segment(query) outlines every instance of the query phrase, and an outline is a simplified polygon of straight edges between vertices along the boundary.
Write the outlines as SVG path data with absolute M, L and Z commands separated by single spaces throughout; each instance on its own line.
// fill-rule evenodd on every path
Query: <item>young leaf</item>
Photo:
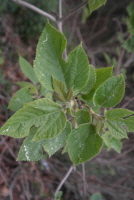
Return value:
M 72 98 L 73 96 L 73 88 L 70 88 L 67 93 L 66 98 L 68 103 Z
M 53 76 L 52 78 L 53 86 L 55 93 L 56 91 L 55 97 L 56 99 L 61 101 L 66 102 L 70 101 L 73 95 L 73 91 L 71 87 L 70 89 L 67 93 L 66 89 L 67 91 L 65 84 L 61 81 L 57 79 L 56 80 Z
M 34 71 L 30 63 L 26 60 L 20 56 L 19 57 L 19 62 L 22 72 L 34 83 L 38 83 L 38 80 Z
M 76 112 L 75 115 L 76 121 L 78 125 L 86 123 L 89 123 L 91 119 L 91 117 L 88 111 L 84 110 L 80 110 Z
M 85 95 L 84 95 L 81 97 L 85 100 L 91 101 L 93 97 L 93 95 L 98 87 L 110 77 L 112 76 L 113 68 L 114 67 L 105 67 L 107 68 L 102 68 L 95 70 L 96 77 L 96 81 L 93 87 L 89 93 Z M 94 74 L 93 75 L 94 77 Z
M 47 138 L 49 134 L 52 137 L 56 136 L 56 134 L 58 134 L 62 131 L 65 126 L 66 122 L 66 119 L 64 114 L 62 114 L 61 107 L 61 106 L 45 98 L 41 98 L 43 99 L 36 100 L 33 102 L 29 103 L 23 108 L 16 112 L 4 125 L 0 130 L 0 134 L 2 135 L 6 135 L 17 138 L 22 138 L 28 135 L 29 131 L 32 126 L 34 126 L 38 127 L 43 125 L 46 124 L 46 127 L 44 127 L 44 139 L 47 132 Z M 55 118 L 56 114 L 56 112 L 58 116 L 62 115 L 62 119 L 60 118 L 58 123 L 56 125 L 53 120 L 53 115 Z M 50 128 L 50 132 L 48 132 L 48 126 L 52 128 Z M 51 124 L 52 121 L 53 124 Z M 54 132 L 51 131 L 53 130 Z
M 66 91 L 65 93 L 66 89 L 65 83 L 64 83 L 61 81 L 53 77 L 52 76 L 52 80 L 54 91 L 62 97 L 63 97 L 64 100 L 67 100 L 65 99 L 66 97 Z
M 91 13 L 95 10 L 97 9 L 106 3 L 106 0 L 88 0 L 88 1 L 90 12 Z
M 32 95 L 29 93 L 29 89 L 27 88 L 23 88 L 19 90 L 18 90 L 10 100 L 8 107 L 8 109 L 10 109 L 14 111 L 18 111 L 21 107 L 22 108 L 24 103 L 28 103 L 33 101 Z
M 71 125 L 69 121 L 68 123 L 67 121 L 66 126 L 61 133 L 57 135 L 57 136 L 53 138 L 45 139 L 43 145 L 44 149 L 49 155 L 49 157 L 52 155 L 62 147 L 65 143 L 68 138 L 69 135 L 71 131 Z
M 58 31 L 47 22 L 46 26 L 39 40 L 39 42 L 37 46 L 36 59 L 35 57 L 34 68 L 35 72 L 38 78 L 40 83 L 46 88 L 52 90 L 53 90 L 52 83 L 52 77 L 53 75 L 56 79 L 60 80 L 65 83 L 65 79 L 64 77 L 62 68 L 65 64 L 62 58 L 62 53 L 66 46 L 66 39 L 63 34 Z
M 72 131 L 69 137 L 67 145 L 68 151 L 70 158 L 75 165 L 82 163 L 87 161 L 99 153 L 102 147 L 102 143 L 103 143 L 102 139 L 97 133 L 96 135 L 96 130 L 94 125 L 90 124 L 82 124 L 77 128 Z
M 92 88 L 93 87 L 96 80 L 96 75 L 94 67 L 91 65 L 89 65 L 89 74 L 88 81 L 86 85 L 81 91 L 81 93 L 85 94 L 89 93 Z
M 102 135 L 103 140 L 109 151 L 112 147 L 117 153 L 121 153 L 122 144 L 120 140 L 121 139 L 118 139 L 111 136 L 113 135 L 109 132 L 106 132 L 106 133 Z
M 95 105 L 101 105 L 103 107 L 113 107 L 117 105 L 122 99 L 124 95 L 125 87 L 124 79 L 122 73 L 121 75 L 114 77 L 112 77 L 108 79 L 103 83 L 99 86 L 99 87 L 95 92 L 93 98 L 93 102 L 94 100 Z
M 130 115 L 134 114 L 134 112 L 126 109 L 119 108 L 115 108 L 115 109 L 110 110 L 105 113 L 105 117 L 108 119 L 116 120 L 117 119 L 130 116 Z
M 45 141 L 33 141 L 33 138 L 36 132 L 37 128 L 34 127 L 30 129 L 30 133 L 29 134 L 24 141 L 20 149 L 17 160 L 26 161 L 36 161 L 42 158 L 43 157 L 42 146 L 44 142 Z

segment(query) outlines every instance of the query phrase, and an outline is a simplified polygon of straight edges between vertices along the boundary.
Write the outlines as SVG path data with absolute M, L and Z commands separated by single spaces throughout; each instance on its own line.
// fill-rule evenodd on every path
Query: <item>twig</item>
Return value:
M 63 30 L 63 25 L 62 21 L 57 20 L 58 31 L 59 30 L 62 34 Z M 59 19 L 62 18 L 62 0 L 59 0 Z M 67 50 L 66 47 L 63 53 L 63 56 L 66 61 L 67 57 Z
M 86 49 L 87 54 L 89 54 L 91 58 L 91 63 L 95 68 L 96 64 L 94 54 L 88 47 L 85 42 L 83 38 L 79 28 L 76 29 L 79 40 L 83 42 L 82 43 L 84 47 L 85 51 Z
M 72 164 L 71 166 L 66 174 L 63 179 L 62 179 L 55 192 L 54 196 L 55 198 L 57 194 L 60 190 L 62 186 L 65 182 L 71 173 L 74 168 L 74 166 Z
M 3 143 L 9 151 L 13 158 L 16 160 L 16 157 L 14 153 L 10 147 L 7 143 L 5 139 L 4 138 L 3 136 L 1 139 Z
M 133 100 L 134 102 L 134 97 L 130 99 L 122 106 L 122 108 L 126 108 Z
M 42 15 L 55 22 L 58 21 L 60 22 L 63 21 L 73 14 L 80 9 L 85 5 L 89 2 L 86 0 L 84 1 L 76 7 L 70 11 L 67 15 L 63 16 L 63 17 L 59 15 L 59 19 L 57 20 L 55 17 L 48 13 L 42 10 L 31 4 L 21 0 L 10 0 L 12 1 L 23 6 L 27 7 L 32 10 L 33 10 L 38 13 Z M 62 0 L 59 0 L 59 6 L 63 5 L 61 4 Z M 61 8 L 60 9 L 61 11 Z
M 123 66 L 123 68 L 128 68 L 126 67 L 130 66 L 131 63 L 134 62 L 134 54 L 133 52 L 130 56 L 130 57 Z
M 92 32 L 94 33 L 90 36 L 90 41 L 91 41 L 96 38 L 107 30 L 107 29 L 108 28 L 104 27 L 96 33 Z
M 85 165 L 86 164 L 82 163 L 82 168 L 83 182 L 83 192 L 84 200 L 86 198 L 87 186 L 86 180 L 85 169 Z
M 42 10 L 31 4 L 21 0 L 10 0 L 16 3 L 26 7 L 32 10 L 33 10 L 38 13 L 42 15 L 55 22 L 56 22 L 56 18 L 50 14 Z
M 78 18 L 80 14 L 80 11 L 76 12 L 76 15 L 74 17 L 73 22 L 71 26 L 70 37 L 69 35 L 68 42 L 68 47 L 72 42 L 77 26 Z
M 59 19 L 62 18 L 62 0 L 59 0 Z M 58 23 L 58 27 L 60 32 L 63 32 L 62 25 L 62 21 L 59 21 Z
M 115 68 L 115 75 L 118 75 L 120 72 L 120 70 L 122 63 L 123 58 L 125 51 L 123 48 L 120 50 L 120 53 L 118 57 L 117 66 Z
M 63 21 L 72 15 L 77 11 L 87 4 L 89 2 L 86 0 L 84 1 L 76 7 L 73 9 L 66 15 L 59 19 L 59 21 Z

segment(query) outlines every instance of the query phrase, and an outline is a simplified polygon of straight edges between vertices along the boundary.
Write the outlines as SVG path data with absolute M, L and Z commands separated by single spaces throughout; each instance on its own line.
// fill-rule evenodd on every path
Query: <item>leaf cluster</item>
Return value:
M 67 60 L 64 60 L 62 56 L 63 52 L 66 47 L 66 39 L 63 34 L 58 31 L 48 22 L 38 42 L 36 56 L 34 63 L 34 69 L 23 57 L 19 59 L 20 66 L 25 75 L 30 79 L 32 83 L 28 82 L 19 82 L 17 83 L 21 88 L 12 98 L 9 103 L 8 109 L 9 108 L 16 112 L 5 124 L 0 130 L 0 134 L 10 136 L 16 138 L 21 138 L 26 137 L 19 151 L 18 160 L 36 161 L 43 157 L 43 150 L 51 156 L 62 147 L 62 153 L 67 152 L 72 162 L 76 165 L 87 161 L 97 155 L 101 150 L 103 146 L 108 147 L 108 149 L 113 148 L 119 153 L 121 149 L 120 139 L 127 138 L 127 132 L 134 131 L 134 119 L 133 112 L 129 110 L 117 108 L 112 108 L 115 106 L 121 101 L 124 95 L 125 85 L 123 75 L 113 76 L 113 67 L 101 68 L 96 70 L 92 65 L 90 65 L 87 57 L 81 44 L 69 53 Z

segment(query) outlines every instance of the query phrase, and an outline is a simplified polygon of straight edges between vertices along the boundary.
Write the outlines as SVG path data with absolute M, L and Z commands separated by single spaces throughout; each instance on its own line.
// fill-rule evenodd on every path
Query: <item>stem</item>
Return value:
M 33 10 L 38 13 L 42 15 L 55 22 L 56 22 L 56 18 L 50 14 L 38 8 L 31 4 L 21 0 L 10 0 L 16 3 L 26 7 L 32 10 Z
M 59 18 L 62 18 L 62 0 L 59 0 Z M 59 20 L 58 24 L 58 28 L 61 33 L 63 32 L 62 25 L 63 25 L 61 20 L 60 22 Z
M 54 196 L 55 198 L 57 194 L 60 190 L 62 186 L 65 182 L 71 173 L 74 168 L 74 166 L 72 164 L 71 166 L 66 174 L 58 186 L 55 192 Z
M 115 75 L 121 74 L 120 73 L 120 69 L 122 64 L 123 58 L 125 51 L 126 50 L 122 48 L 120 51 L 118 58 L 117 65 L 115 68 Z
M 57 21 L 58 30 L 62 33 L 63 31 L 63 25 L 62 21 L 58 20 Z M 62 18 L 62 0 L 59 0 L 59 19 Z M 63 56 L 66 61 L 67 58 L 67 49 L 65 49 L 63 53 Z
M 98 114 L 94 112 L 92 108 L 87 105 L 86 106 L 89 110 L 89 111 L 93 116 L 96 120 L 103 121 L 104 120 L 103 117 L 102 117 Z
M 84 1 L 76 7 L 69 12 L 68 14 L 60 18 L 59 21 L 63 21 L 69 17 L 80 9 L 88 3 L 88 1 L 86 0 Z
M 85 200 L 87 188 L 86 178 L 85 171 L 85 165 L 86 164 L 82 163 L 82 169 L 83 183 L 83 195 Z

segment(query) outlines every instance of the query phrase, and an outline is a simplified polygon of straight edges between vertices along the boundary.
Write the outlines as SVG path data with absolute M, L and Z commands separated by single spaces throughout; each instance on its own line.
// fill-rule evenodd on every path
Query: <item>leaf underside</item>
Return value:
M 43 145 L 44 149 L 49 155 L 49 157 L 52 155 L 62 147 L 65 143 L 66 142 L 71 131 L 71 125 L 69 121 L 68 123 L 67 121 L 66 126 L 61 133 L 57 135 L 57 136 L 53 138 L 45 139 Z
M 57 136 L 55 135 L 58 134 L 62 131 L 65 126 L 66 122 L 65 114 L 61 111 L 61 106 L 45 98 L 43 98 L 30 103 L 29 103 L 23 108 L 16 112 L 4 125 L 0 130 L 0 134 L 5 135 L 6 135 L 17 138 L 22 138 L 28 135 L 30 128 L 33 126 L 40 127 L 37 131 L 37 135 L 35 136 L 35 140 L 41 140 L 45 138 Z M 59 116 L 59 120 L 56 124 L 56 121 Z M 48 124 L 46 124 L 46 128 L 44 126 L 45 122 L 46 123 L 48 122 Z M 44 128 L 44 130 L 41 129 Z M 43 137 L 42 135 L 43 132 Z
M 32 127 L 29 134 L 25 140 L 24 141 L 20 149 L 17 160 L 26 161 L 35 161 L 39 160 L 43 157 L 42 146 L 44 142 L 43 140 L 41 141 L 33 141 L 33 138 L 37 130 L 37 128 L 33 127 Z

